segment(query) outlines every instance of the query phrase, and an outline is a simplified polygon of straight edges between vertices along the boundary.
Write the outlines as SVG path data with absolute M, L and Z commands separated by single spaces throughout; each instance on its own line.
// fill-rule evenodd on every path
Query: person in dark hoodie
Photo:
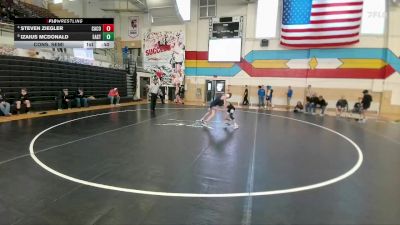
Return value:
M 0 88 L 0 109 L 1 113 L 5 116 L 11 116 L 10 109 L 10 103 L 8 103 L 5 95 L 1 90 Z
M 274 90 L 273 91 L 272 86 L 268 85 L 267 86 L 266 101 L 267 108 L 268 110 L 272 110 L 273 107 L 271 106 L 273 106 L 272 103 L 273 92 Z
M 64 88 L 61 92 L 60 90 L 57 100 L 58 104 L 58 111 L 62 111 L 62 109 L 68 107 L 68 109 L 71 109 L 71 105 L 72 99 L 75 97 L 72 95 L 70 95 L 68 89 Z
M 340 96 L 342 97 L 337 101 L 336 106 L 336 116 L 341 116 L 343 112 L 347 112 L 349 107 L 348 108 L 348 103 L 344 96 Z
M 88 107 L 88 99 L 86 95 L 84 93 L 83 88 L 78 88 L 78 89 L 75 94 L 75 100 L 78 108 L 79 108 L 83 105 L 84 107 Z
M 242 105 L 249 105 L 248 94 L 248 87 L 249 86 L 245 85 L 245 90 L 243 96 L 243 100 Z
M 326 108 L 328 104 L 324 98 L 322 97 L 324 96 L 319 96 L 317 101 L 316 102 L 316 108 L 320 108 L 321 109 L 320 116 L 324 116 L 324 113 Z
M 298 101 L 295 107 L 294 106 L 294 111 L 292 112 L 296 113 L 303 112 L 304 107 L 301 101 Z
M 20 110 L 23 103 L 24 104 L 26 108 L 25 109 L 25 113 L 29 113 L 31 106 L 31 101 L 30 101 L 28 92 L 26 88 L 22 88 L 19 95 L 17 96 L 16 101 L 16 106 L 17 114 L 20 114 Z
M 225 116 L 226 124 L 226 125 L 230 126 L 233 125 L 233 129 L 238 129 L 239 127 L 235 120 L 235 118 L 234 114 L 236 109 L 235 108 L 232 104 L 233 103 L 228 103 L 227 108 L 227 112 Z
M 370 107 L 373 100 L 371 95 L 369 94 L 368 90 L 364 90 L 363 92 L 363 96 L 361 102 L 362 107 L 361 114 L 362 117 L 360 121 L 359 119 L 359 122 L 366 122 L 366 117 L 365 113 Z
M 309 113 L 315 114 L 316 105 L 317 105 L 319 99 L 318 98 L 316 94 L 314 94 L 316 93 L 312 94 L 312 96 L 307 98 L 307 102 L 305 106 L 306 108 L 306 112 Z

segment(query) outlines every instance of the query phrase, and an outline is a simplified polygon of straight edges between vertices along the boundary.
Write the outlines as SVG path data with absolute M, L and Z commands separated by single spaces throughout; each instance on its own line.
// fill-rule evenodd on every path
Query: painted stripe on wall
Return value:
M 400 72 L 400 59 L 390 50 L 386 48 L 340 48 L 338 49 L 322 49 L 300 50 L 276 50 L 264 51 L 260 50 L 254 51 L 249 52 L 244 58 L 249 62 L 253 62 L 256 60 L 288 60 L 293 59 L 320 58 L 334 58 L 357 59 L 380 59 L 386 62 L 392 66 L 396 71 Z M 186 51 L 186 60 L 208 60 L 208 53 L 205 51 L 198 52 L 194 51 Z
M 207 62 L 208 52 L 202 52 L 186 51 L 188 65 L 185 73 L 190 76 L 234 76 L 242 70 L 251 76 L 258 77 L 304 77 L 313 76 L 323 78 L 327 76 L 330 78 L 345 78 L 368 79 L 382 79 L 392 74 L 396 71 L 400 72 L 400 60 L 390 49 L 376 48 L 344 48 L 340 49 L 322 49 L 300 50 L 284 50 L 262 51 L 251 51 L 242 62 L 237 64 L 229 63 L 216 64 Z M 339 70 L 332 69 L 318 69 L 314 70 L 302 69 L 287 69 L 283 70 L 284 62 L 288 60 L 299 59 L 308 59 L 313 58 L 342 58 L 343 65 L 341 65 Z
M 385 61 L 393 67 L 396 71 L 400 73 L 400 58 L 399 58 L 390 50 L 387 51 L 386 59 Z
M 185 71 L 185 75 L 188 76 L 215 76 L 213 75 L 220 76 L 231 77 L 235 75 L 241 71 L 241 68 L 237 65 L 235 65 L 231 68 L 186 68 Z
M 371 59 L 385 59 L 387 49 L 369 49 L 361 48 L 363 49 L 352 48 L 354 49 L 346 48 L 342 48 L 338 49 L 321 49 L 299 50 L 289 50 L 257 51 L 252 51 L 247 54 L 245 58 L 247 61 L 251 62 L 255 60 L 271 60 L 276 59 L 280 60 L 284 59 L 288 60 L 293 59 L 318 58 L 348 58 Z
M 309 58 L 309 55 L 310 51 L 308 50 L 275 50 L 265 51 L 259 50 L 255 51 L 255 50 L 250 52 L 244 57 L 248 62 L 252 62 L 256 60 L 283 60 L 298 59 L 302 59 Z
M 338 59 L 318 58 L 318 68 L 322 68 L 323 60 L 329 60 L 325 64 L 329 65 L 332 59 L 332 65 L 334 64 L 333 60 L 337 60 L 341 64 L 330 68 L 349 68 L 362 69 L 366 68 L 373 69 L 380 69 L 386 65 L 387 65 L 383 60 L 379 59 Z M 189 68 L 230 68 L 234 66 L 234 63 L 219 63 L 209 62 L 205 60 L 185 60 L 185 66 Z M 291 68 L 287 65 L 292 61 L 296 60 L 255 60 L 252 64 L 254 68 Z M 309 66 L 303 67 L 308 68 Z M 307 65 L 309 64 L 307 61 Z M 310 59 L 303 59 L 308 60 Z
M 244 71 L 252 77 L 266 77 L 299 78 L 334 78 L 357 79 L 385 79 L 396 71 L 389 65 L 388 65 L 380 69 L 353 69 L 349 68 L 345 69 L 278 69 L 269 69 L 255 68 L 250 64 L 244 61 L 240 64 Z M 187 76 L 215 76 L 231 77 L 235 75 L 240 71 L 240 67 L 236 66 L 231 69 L 202 68 L 186 68 L 185 72 Z
M 379 59 L 339 59 L 343 64 L 338 68 L 363 68 L 376 69 L 380 69 L 387 65 L 386 64 L 383 60 Z
M 185 65 L 186 67 L 201 68 L 230 68 L 234 66 L 236 64 L 232 63 L 211 63 L 205 60 L 187 60 L 185 61 Z
M 207 60 L 208 62 L 208 52 L 202 51 L 197 52 L 195 51 L 186 51 L 185 54 L 185 59 L 188 60 Z
M 358 59 L 380 59 L 392 65 L 393 68 L 400 72 L 400 60 L 391 50 L 384 48 L 341 48 L 337 49 L 321 49 L 299 50 L 278 50 L 264 51 L 260 50 L 254 51 L 249 52 L 245 57 L 248 62 L 252 62 L 256 60 L 288 60 L 292 59 L 319 58 L 335 58 Z
M 380 48 L 339 48 L 335 49 L 311 49 L 310 52 L 310 57 L 325 58 L 349 58 L 370 59 L 385 59 L 386 51 L 387 53 L 388 49 Z
M 256 60 L 251 64 L 256 68 L 288 68 L 287 64 L 288 62 L 288 60 Z

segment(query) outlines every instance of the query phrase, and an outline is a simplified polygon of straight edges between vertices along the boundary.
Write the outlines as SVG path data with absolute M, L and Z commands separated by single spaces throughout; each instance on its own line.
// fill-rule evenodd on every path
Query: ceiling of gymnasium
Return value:
M 100 0 L 102 4 L 101 5 L 103 10 L 108 12 L 123 13 L 149 13 L 150 18 L 152 18 L 152 25 L 166 25 L 181 24 L 182 22 L 175 6 L 175 0 Z M 257 0 L 216 0 L 219 1 L 225 1 L 231 3 L 241 3 L 246 4 L 255 2 Z M 197 0 L 191 0 L 194 1 L 199 1 Z
M 111 0 L 113 1 L 107 0 L 102 0 L 102 8 L 104 11 L 120 13 L 124 12 L 137 13 L 149 13 L 152 18 L 152 25 L 163 25 L 180 24 L 181 22 L 179 16 L 175 7 L 175 0 Z
M 153 24 L 156 25 L 179 24 L 182 23 L 178 12 L 175 7 L 175 0 L 147 0 L 148 8 L 149 12 L 153 19 Z
M 101 0 L 102 4 L 101 3 L 102 8 L 104 11 L 117 12 L 117 13 L 122 12 L 147 12 L 147 7 L 146 0 Z

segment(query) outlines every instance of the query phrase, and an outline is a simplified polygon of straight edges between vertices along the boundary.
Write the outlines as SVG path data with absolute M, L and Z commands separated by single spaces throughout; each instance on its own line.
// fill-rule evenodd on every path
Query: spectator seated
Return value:
M 347 112 L 348 112 L 348 103 L 346 99 L 342 95 L 341 99 L 338 100 L 336 104 L 336 115 L 338 116 L 342 116 L 342 113 Z
M 9 116 L 11 115 L 10 110 L 10 103 L 8 102 L 7 101 L 6 97 L 4 93 L 3 94 L 0 88 L 0 116 Z
M 74 96 L 69 94 L 69 90 L 66 88 L 64 88 L 59 94 L 57 98 L 57 102 L 58 110 L 61 111 L 66 108 L 71 109 L 72 105 L 72 101 L 74 98 Z
M 88 97 L 84 94 L 84 90 L 82 88 L 78 88 L 78 89 L 75 94 L 75 97 L 76 107 L 80 108 L 81 106 L 86 107 L 88 107 Z
M 20 93 L 21 87 L 26 87 L 29 92 L 29 98 L 32 108 L 36 111 L 48 110 L 58 108 L 58 101 L 55 105 L 55 99 L 63 88 L 71 90 L 75 90 L 79 87 L 84 87 L 84 98 L 88 98 L 88 96 L 92 96 L 96 99 L 90 101 L 90 105 L 110 104 L 107 94 L 110 89 L 116 87 L 118 88 L 121 102 L 126 102 L 132 100 L 132 97 L 127 97 L 127 85 L 126 74 L 124 70 L 119 70 L 93 66 L 41 59 L 13 56 L 8 56 L 0 55 L 0 88 L 6 95 L 10 103 L 15 103 Z M 76 101 L 75 92 L 68 93 L 73 95 L 73 102 L 72 107 Z M 85 100 L 81 100 L 81 106 L 86 106 Z M 21 104 L 22 109 L 21 112 L 24 112 L 25 104 Z
M 319 96 L 315 106 L 315 108 L 321 109 L 320 115 L 323 116 L 325 112 L 325 110 L 328 104 L 324 98 L 322 97 L 324 96 Z
M 16 112 L 18 114 L 20 114 L 22 108 L 24 107 L 24 111 L 22 112 L 29 113 L 31 108 L 31 104 L 30 95 L 29 96 L 28 91 L 26 88 L 22 88 L 20 91 L 20 92 L 15 100 Z
M 352 112 L 354 114 L 361 114 L 362 112 L 362 108 L 361 99 L 360 101 L 355 103 L 353 107 Z
M 305 105 L 306 111 L 308 113 L 316 114 L 315 113 L 316 106 L 318 103 L 318 98 L 315 93 L 311 97 L 307 97 L 306 100 L 307 101 Z
M 110 90 L 108 94 L 108 98 L 110 99 L 110 105 L 119 105 L 120 100 L 120 96 L 117 88 L 114 88 Z
M 301 101 L 298 101 L 295 107 L 294 108 L 294 113 L 296 113 L 303 112 L 304 108 L 303 103 L 302 105 Z

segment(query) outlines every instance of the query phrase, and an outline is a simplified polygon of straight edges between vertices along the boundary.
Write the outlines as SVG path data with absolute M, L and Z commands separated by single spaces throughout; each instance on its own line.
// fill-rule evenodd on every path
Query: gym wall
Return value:
M 293 102 L 304 99 L 304 88 L 310 84 L 317 93 L 324 96 L 328 100 L 330 108 L 334 107 L 338 98 L 343 94 L 353 104 L 361 95 L 363 88 L 372 91 L 374 99 L 373 110 L 385 113 L 400 113 L 400 61 L 398 57 L 400 53 L 400 27 L 395 25 L 400 21 L 400 8 L 391 8 L 388 15 L 389 25 L 386 34 L 379 36 L 367 35 L 361 36 L 360 43 L 347 48 L 333 49 L 326 49 L 296 50 L 284 48 L 279 45 L 279 38 L 270 40 L 268 47 L 260 47 L 260 39 L 255 38 L 256 3 L 244 4 L 239 3 L 235 4 L 228 0 L 217 0 L 217 17 L 234 16 L 244 16 L 245 21 L 244 30 L 245 34 L 242 53 L 243 59 L 241 63 L 211 63 L 207 62 L 208 38 L 208 20 L 198 20 L 198 1 L 192 1 L 192 21 L 186 24 L 186 44 L 187 50 L 186 65 L 187 101 L 204 102 L 205 79 L 226 79 L 234 96 L 234 101 L 239 102 L 244 90 L 244 85 L 250 85 L 250 94 L 253 101 L 257 101 L 257 85 L 272 85 L 274 89 L 274 104 L 279 105 L 287 104 L 285 95 L 288 85 L 294 87 L 295 92 Z M 295 70 L 309 66 L 306 70 Z M 200 89 L 202 96 L 198 95 Z

